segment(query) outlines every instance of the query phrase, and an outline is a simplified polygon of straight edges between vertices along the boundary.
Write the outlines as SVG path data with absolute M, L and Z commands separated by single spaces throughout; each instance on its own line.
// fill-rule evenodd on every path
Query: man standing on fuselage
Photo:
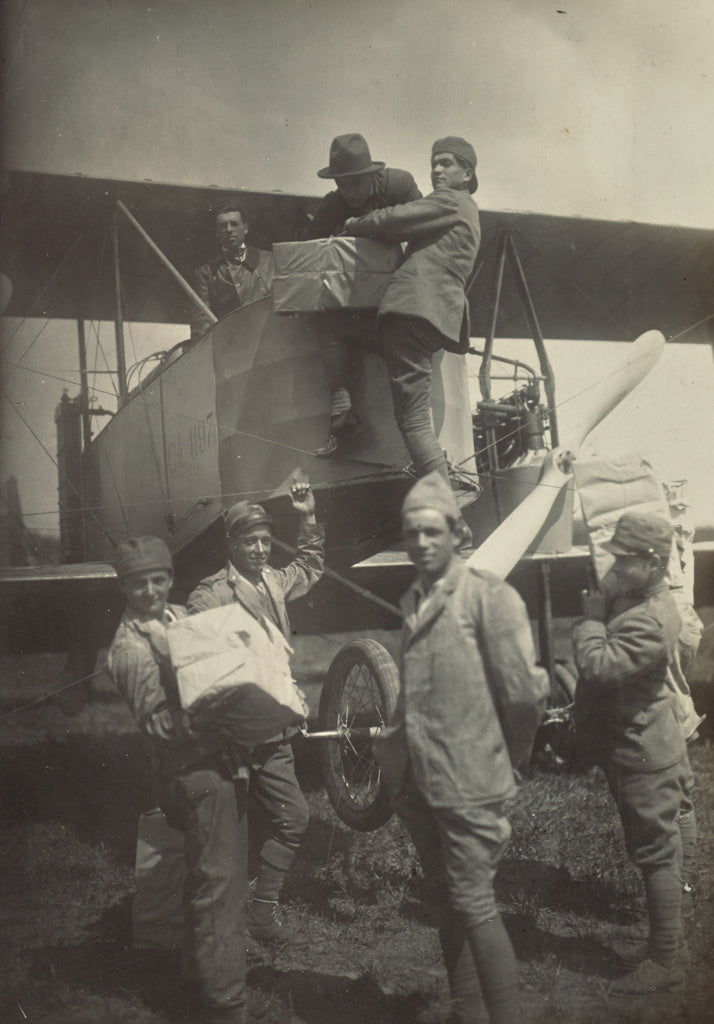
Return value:
M 441 349 L 466 354 L 469 344 L 469 321 L 466 293 L 480 244 L 479 210 L 471 197 L 477 188 L 476 155 L 472 146 L 460 137 L 449 137 L 437 140 L 432 147 L 431 174 L 434 192 L 421 199 L 346 220 L 344 234 L 408 243 L 404 262 L 394 273 L 378 310 L 378 326 L 389 373 L 395 416 L 418 477 L 436 470 L 448 481 L 447 459 L 437 440 L 431 420 L 432 357 Z
M 375 210 L 421 199 L 421 194 L 410 172 L 385 166 L 384 162 L 372 160 L 366 140 L 361 134 L 351 133 L 335 137 L 331 145 L 328 165 L 317 172 L 318 178 L 334 180 L 336 188 L 324 197 L 304 235 L 305 241 L 342 234 L 346 219 L 361 216 Z M 328 458 L 335 455 L 359 433 L 360 424 L 352 409 L 351 383 L 352 371 L 350 364 L 356 346 L 377 347 L 374 331 L 374 316 L 372 312 L 329 310 L 313 314 L 311 320 L 319 341 L 331 400 L 331 414 L 326 443 L 315 453 L 318 458 Z

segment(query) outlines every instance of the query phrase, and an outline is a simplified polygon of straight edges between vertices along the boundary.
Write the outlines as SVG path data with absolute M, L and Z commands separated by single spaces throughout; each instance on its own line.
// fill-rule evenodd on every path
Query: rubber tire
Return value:
M 360 639 L 343 646 L 331 663 L 321 693 L 318 716 L 320 730 L 335 730 L 339 724 L 367 727 L 387 723 L 396 706 L 399 687 L 398 671 L 393 659 L 382 645 L 370 639 Z M 320 758 L 324 781 L 328 796 L 337 815 L 348 826 L 359 831 L 373 831 L 384 825 L 393 813 L 379 767 L 371 752 L 371 741 L 362 741 L 355 747 L 336 739 L 320 740 Z M 355 697 L 362 702 L 355 713 L 348 710 Z
M 536 737 L 534 753 L 538 755 L 539 760 L 555 771 L 566 771 L 573 766 L 576 759 L 577 747 L 573 719 L 568 724 L 542 725 Z M 570 662 L 556 661 L 553 670 L 554 680 L 547 704 L 548 708 L 559 708 L 573 703 L 577 681 L 576 669 Z

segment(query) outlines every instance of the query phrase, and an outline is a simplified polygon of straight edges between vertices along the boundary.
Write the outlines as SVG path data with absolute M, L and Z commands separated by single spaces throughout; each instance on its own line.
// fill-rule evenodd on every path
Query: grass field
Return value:
M 4 664 L 0 734 L 1 805 L 0 1020 L 4 1024 L 172 1024 L 182 1019 L 178 955 L 169 951 L 134 950 L 130 941 L 136 820 L 153 803 L 145 749 L 128 712 L 105 681 L 95 683 L 92 701 L 74 718 L 65 718 L 53 702 L 38 700 L 54 686 L 55 659 L 47 657 Z M 596 769 L 560 775 L 536 766 L 520 787 L 511 807 L 513 838 L 498 875 L 497 896 L 518 957 L 523 993 L 523 1024 L 600 1024 L 605 1022 L 699 1024 L 714 1020 L 712 865 L 714 861 L 714 733 L 708 724 L 691 753 L 697 778 L 700 877 L 696 900 L 686 919 L 693 964 L 684 993 L 619 1004 L 607 996 L 607 986 L 623 970 L 613 950 L 646 934 L 639 877 L 627 859 L 614 810 Z M 335 818 L 322 787 L 313 747 L 303 741 L 296 748 L 299 775 L 311 808 L 311 824 L 283 896 L 286 921 L 309 940 L 302 952 L 252 953 L 249 980 L 255 1021 L 267 1024 L 434 1024 L 447 1018 L 447 990 L 435 933 L 423 921 L 420 902 L 421 879 L 411 846 L 396 818 L 376 833 L 351 832 Z M 714 643 L 707 640 L 695 668 L 700 709 L 713 711 Z M 312 671 L 324 661 L 324 652 L 301 652 L 301 670 Z

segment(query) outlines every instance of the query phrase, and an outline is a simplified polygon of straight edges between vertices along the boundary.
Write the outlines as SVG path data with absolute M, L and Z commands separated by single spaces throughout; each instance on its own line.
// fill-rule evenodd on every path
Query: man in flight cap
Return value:
M 451 989 L 455 1023 L 472 1024 L 483 1020 L 483 1001 L 493 1024 L 511 1024 L 519 1019 L 517 974 L 513 949 L 495 904 L 493 884 L 496 868 L 511 834 L 504 803 L 515 792 L 514 769 L 523 768 L 528 762 L 549 689 L 546 672 L 536 666 L 532 633 L 524 604 L 514 588 L 492 574 L 471 569 L 457 555 L 461 541 L 459 509 L 452 490 L 437 470 L 421 478 L 406 496 L 402 509 L 402 529 L 406 549 L 417 570 L 416 580 L 401 601 L 403 620 L 399 695 L 394 715 L 373 746 L 395 807 L 411 835 L 424 873 Z
M 378 328 L 389 373 L 396 421 L 407 447 L 417 477 L 437 469 L 448 481 L 448 463 L 435 435 L 431 417 L 432 359 L 440 349 L 464 354 L 468 351 L 470 331 L 466 294 L 480 244 L 479 210 L 471 197 L 477 189 L 476 156 L 473 146 L 461 137 L 451 136 L 437 140 L 432 146 L 431 171 L 433 190 L 428 196 L 400 205 L 349 218 L 344 227 L 345 234 L 407 243 L 405 260 L 393 274 L 378 310 Z
M 140 536 L 119 544 L 114 565 L 127 606 L 108 653 L 108 670 L 113 681 L 129 705 L 140 729 L 150 739 L 156 792 L 167 820 L 184 833 L 185 880 L 183 890 L 185 964 L 188 983 L 194 988 L 199 1003 L 196 1020 L 204 1024 L 247 1024 L 246 993 L 246 940 L 247 858 L 246 785 L 237 775 L 236 754 L 225 737 L 217 733 L 191 731 L 180 705 L 176 676 L 171 664 L 166 625 L 187 615 L 183 607 L 167 603 L 173 580 L 172 558 L 164 542 L 154 536 Z
M 318 178 L 334 180 L 336 189 L 323 198 L 304 236 L 305 240 L 324 238 L 342 233 L 347 218 L 362 215 L 375 210 L 410 202 L 422 196 L 412 175 L 407 171 L 386 167 L 384 162 L 372 160 L 366 140 L 358 132 L 336 136 L 331 145 L 328 166 L 317 171 Z M 373 315 L 339 310 L 313 314 L 312 322 L 319 340 L 331 398 L 331 415 L 326 444 L 315 453 L 320 458 L 332 457 L 359 432 L 359 423 L 351 410 L 352 402 L 350 391 L 350 355 L 356 343 L 375 348 Z
M 609 991 L 616 996 L 638 996 L 681 987 L 684 980 L 684 945 L 681 915 L 682 893 L 681 867 L 682 847 L 679 819 L 691 775 L 684 737 L 666 675 L 680 636 L 680 616 L 665 578 L 673 537 L 673 525 L 661 516 L 629 511 L 620 516 L 612 538 L 602 546 L 614 556 L 614 567 L 603 577 L 599 592 L 583 594 L 583 616 L 573 626 L 573 645 L 579 677 L 575 698 L 576 725 L 583 750 L 602 770 L 621 817 L 628 854 L 643 874 L 649 917 L 649 943 L 639 962 L 628 965 L 635 968 L 612 984 Z
M 285 602 L 305 595 L 320 578 L 324 565 L 324 530 L 315 521 L 315 499 L 308 483 L 294 483 L 289 490 L 292 506 L 300 515 L 297 556 L 285 568 L 275 569 L 268 564 L 272 543 L 272 518 L 261 506 L 247 501 L 236 502 L 227 512 L 225 521 L 228 552 L 228 564 L 217 573 L 203 580 L 189 596 L 188 611 L 192 614 L 238 602 L 258 621 L 266 619 L 273 623 L 289 642 L 291 633 Z M 248 913 L 248 931 L 253 938 L 267 942 L 281 944 L 294 938 L 278 921 L 276 915 L 279 893 L 308 824 L 309 812 L 295 775 L 293 750 L 290 741 L 296 730 L 292 728 L 249 750 L 241 750 L 241 756 L 250 773 L 249 794 L 252 803 L 257 804 L 262 818 L 267 824 L 267 832 L 260 849 L 258 878 Z

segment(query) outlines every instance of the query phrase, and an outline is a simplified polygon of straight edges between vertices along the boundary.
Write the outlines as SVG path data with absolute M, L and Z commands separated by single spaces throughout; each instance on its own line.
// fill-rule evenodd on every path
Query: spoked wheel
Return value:
M 556 662 L 553 669 L 553 681 L 544 719 L 536 736 L 535 751 L 540 761 L 548 767 L 560 771 L 564 771 L 571 767 L 575 759 L 576 751 L 576 740 L 573 713 L 573 706 L 577 676 L 574 666 L 567 662 Z
M 369 639 L 361 639 L 348 644 L 339 651 L 329 669 L 323 686 L 319 708 L 319 730 L 338 731 L 338 737 L 322 740 L 320 754 L 325 786 L 336 813 L 345 824 L 360 831 L 373 831 L 386 823 L 392 813 L 388 796 L 383 786 L 381 770 L 372 753 L 371 744 L 375 734 L 383 728 L 395 708 L 399 686 L 399 677 L 394 661 L 382 645 Z

